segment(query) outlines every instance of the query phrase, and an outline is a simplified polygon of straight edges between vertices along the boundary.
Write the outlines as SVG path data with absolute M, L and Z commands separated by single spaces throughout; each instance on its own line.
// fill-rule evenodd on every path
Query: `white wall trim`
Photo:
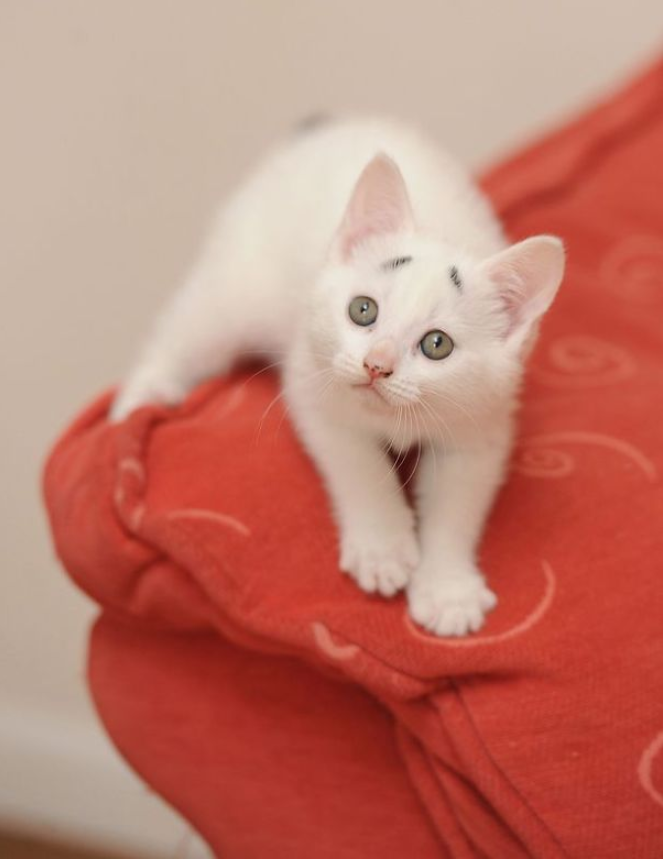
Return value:
M 3 702 L 0 706 L 0 827 L 41 837 L 125 852 L 129 855 L 164 859 L 210 855 L 184 821 L 144 784 L 127 766 L 94 721 L 63 721 L 35 708 L 8 706 Z

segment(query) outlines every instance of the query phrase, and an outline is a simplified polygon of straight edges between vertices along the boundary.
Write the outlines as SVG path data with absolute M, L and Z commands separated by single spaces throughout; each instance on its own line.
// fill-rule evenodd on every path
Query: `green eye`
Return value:
M 449 356 L 454 348 L 454 344 L 451 338 L 445 333 L 439 330 L 434 330 L 427 333 L 420 342 L 420 347 L 424 355 L 431 360 L 440 360 Z
M 348 308 L 348 313 L 351 320 L 356 324 L 360 326 L 367 326 L 375 322 L 378 315 L 378 305 L 372 298 L 364 296 L 358 296 L 351 301 Z

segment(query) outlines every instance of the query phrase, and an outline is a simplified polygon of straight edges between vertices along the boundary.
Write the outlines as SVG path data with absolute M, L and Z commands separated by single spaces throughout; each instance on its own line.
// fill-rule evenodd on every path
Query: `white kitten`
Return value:
M 202 378 L 225 371 L 247 351 L 281 356 L 286 399 L 299 434 L 327 484 L 340 533 L 340 565 L 364 590 L 389 596 L 406 586 L 411 616 L 428 630 L 441 635 L 462 635 L 477 630 L 496 601 L 475 563 L 475 553 L 488 512 L 504 476 L 513 436 L 513 419 L 525 354 L 533 342 L 537 321 L 550 305 L 563 276 L 564 254 L 560 240 L 543 235 L 508 247 L 496 218 L 466 173 L 428 140 L 401 124 L 383 121 L 354 121 L 327 125 L 293 139 L 271 154 L 223 209 L 198 266 L 161 317 L 143 355 L 112 408 L 115 421 L 147 402 L 177 403 Z M 399 453 L 421 442 L 422 452 L 417 471 L 417 529 L 386 448 Z

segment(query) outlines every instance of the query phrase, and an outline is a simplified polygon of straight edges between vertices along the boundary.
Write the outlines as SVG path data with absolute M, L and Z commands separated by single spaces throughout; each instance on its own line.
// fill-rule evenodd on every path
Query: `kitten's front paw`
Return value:
M 413 619 L 431 633 L 441 636 L 463 636 L 470 632 L 477 632 L 483 624 L 486 613 L 494 608 L 497 603 L 497 598 L 487 586 L 482 575 L 474 570 L 458 572 L 439 572 L 437 577 L 430 575 L 416 576 L 408 590 L 408 600 L 410 613 Z
M 413 571 L 419 563 L 419 546 L 412 526 L 395 532 L 375 533 L 355 533 L 343 535 L 341 542 L 340 568 L 353 578 L 361 589 L 369 593 L 379 593 L 386 597 L 392 596 L 407 585 Z

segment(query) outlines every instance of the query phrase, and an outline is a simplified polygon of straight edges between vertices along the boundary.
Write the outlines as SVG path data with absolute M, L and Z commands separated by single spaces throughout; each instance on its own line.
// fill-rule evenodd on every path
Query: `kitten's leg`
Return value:
M 129 375 L 111 409 L 111 420 L 118 421 L 124 419 L 133 410 L 148 403 L 178 404 L 199 381 L 228 369 L 238 350 L 238 323 L 231 316 L 237 311 L 227 290 L 233 286 L 226 279 L 227 272 L 215 271 L 212 265 L 207 263 L 195 270 L 190 279 L 172 298 L 161 314 L 140 358 Z
M 438 635 L 464 635 L 481 627 L 485 613 L 496 605 L 497 599 L 487 586 L 475 560 L 475 553 L 490 509 L 505 472 L 505 464 L 510 448 L 510 435 L 507 431 L 494 446 L 444 454 L 431 449 L 425 452 L 421 462 L 418 483 L 418 503 L 422 560 L 408 587 L 408 599 L 411 616 L 426 629 Z
M 300 435 L 323 477 L 330 495 L 340 534 L 340 568 L 349 573 L 364 591 L 390 596 L 405 586 L 419 559 L 418 545 L 415 533 L 413 512 L 407 503 L 391 461 L 375 439 L 357 430 L 326 423 L 324 418 L 307 409 L 308 414 L 301 415 L 301 404 L 292 410 Z

